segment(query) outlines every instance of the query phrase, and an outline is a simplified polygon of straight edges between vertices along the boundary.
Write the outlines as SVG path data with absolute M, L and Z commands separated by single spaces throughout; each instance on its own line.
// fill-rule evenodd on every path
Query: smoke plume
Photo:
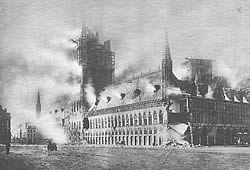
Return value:
M 65 106 L 71 98 L 79 96 L 80 89 L 79 78 L 81 74 L 81 69 L 76 60 L 76 56 L 74 50 L 75 46 L 69 39 L 80 36 L 80 29 L 67 23 L 56 16 L 52 16 L 51 9 L 45 10 L 51 12 L 45 12 L 39 8 L 45 4 L 37 3 L 32 4 L 25 0 L 20 2 L 1 1 L 0 6 L 5 8 L 5 15 L 0 15 L 2 24 L 0 28 L 1 36 L 0 43 L 1 49 L 0 56 L 0 102 L 11 113 L 12 121 L 12 128 L 21 123 L 28 121 L 37 127 L 45 137 L 52 137 L 59 142 L 64 142 L 65 138 L 60 128 L 56 126 L 52 118 L 48 115 L 49 111 L 59 107 Z M 41 99 L 42 115 L 38 120 L 35 115 L 37 95 L 40 90 Z
M 86 99 L 89 105 L 90 106 L 91 106 L 95 105 L 96 99 L 95 90 L 91 82 L 90 80 L 88 84 L 87 83 L 85 89 L 86 95 Z

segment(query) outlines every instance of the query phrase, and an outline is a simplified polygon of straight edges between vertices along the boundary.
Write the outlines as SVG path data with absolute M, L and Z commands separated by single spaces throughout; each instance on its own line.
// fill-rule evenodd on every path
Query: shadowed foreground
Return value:
M 65 146 L 59 146 L 59 151 L 48 153 L 45 146 L 12 146 L 9 156 L 5 154 L 3 146 L 0 146 L 0 169 L 8 170 L 9 169 L 53 169 L 192 169 L 248 169 L 250 166 L 250 147 L 222 147 L 200 148 L 146 148 L 114 147 L 87 147 Z

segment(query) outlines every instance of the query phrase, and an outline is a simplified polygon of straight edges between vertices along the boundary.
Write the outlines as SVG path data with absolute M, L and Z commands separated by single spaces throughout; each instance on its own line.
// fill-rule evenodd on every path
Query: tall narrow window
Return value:
M 126 116 L 126 126 L 129 126 L 129 119 L 127 113 Z
M 145 112 L 143 114 L 143 121 L 144 125 L 147 125 L 147 116 Z
M 133 126 L 133 116 L 134 115 L 130 114 L 130 126 Z
M 159 112 L 159 122 L 160 124 L 163 123 L 163 113 L 161 109 Z
M 117 126 L 121 127 L 121 116 L 119 114 L 118 119 L 118 121 L 119 125 Z
M 157 124 L 158 123 L 158 119 L 156 111 L 155 110 L 153 116 L 154 124 Z
M 108 117 L 108 129 L 110 126 L 110 117 Z
M 104 127 L 107 128 L 107 118 L 105 116 L 105 120 Z
M 139 115 L 139 125 L 142 125 L 142 116 L 140 112 Z
M 152 117 L 151 112 L 149 112 L 148 117 L 148 124 L 151 125 L 152 123 Z
M 114 123 L 113 116 L 111 118 L 111 127 L 114 127 Z
M 137 126 L 138 124 L 138 119 L 136 114 L 134 114 L 134 125 Z
M 117 116 L 115 116 L 114 122 L 114 126 L 117 127 Z
M 125 118 L 123 114 L 122 117 L 122 126 L 125 126 Z
M 92 120 L 91 119 L 89 124 L 91 126 L 88 128 L 92 129 Z
M 104 121 L 102 117 L 101 120 L 101 128 L 104 128 Z

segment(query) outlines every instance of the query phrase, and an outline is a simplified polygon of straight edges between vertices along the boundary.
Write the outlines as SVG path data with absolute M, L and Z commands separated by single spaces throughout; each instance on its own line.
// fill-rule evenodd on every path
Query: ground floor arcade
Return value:
M 233 125 L 231 126 L 215 125 L 211 126 L 207 125 L 194 125 L 192 128 L 192 136 L 189 130 L 188 135 L 188 141 L 189 141 L 193 140 L 193 144 L 196 145 L 200 144 L 201 145 L 207 146 L 218 145 L 237 145 L 248 144 L 250 143 L 249 139 L 249 132 L 247 127 L 241 126 L 243 127 Z

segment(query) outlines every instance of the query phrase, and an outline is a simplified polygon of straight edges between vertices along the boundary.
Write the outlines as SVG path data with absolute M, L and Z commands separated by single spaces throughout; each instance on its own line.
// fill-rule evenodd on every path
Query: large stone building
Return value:
M 162 67 L 158 70 L 136 76 L 131 79 L 118 83 L 109 84 L 101 93 L 96 103 L 95 107 L 86 113 L 82 111 L 76 114 L 77 109 L 69 113 L 75 116 L 75 119 L 69 117 L 67 128 L 72 131 L 76 131 L 83 134 L 83 139 L 92 144 L 111 145 L 121 141 L 127 145 L 160 145 L 167 142 L 172 141 L 183 144 L 186 139 L 190 144 L 213 145 L 238 144 L 247 144 L 249 141 L 249 121 L 250 105 L 242 92 L 226 88 L 225 79 L 217 77 L 212 74 L 212 61 L 203 59 L 190 59 L 184 64 L 188 66 L 190 74 L 186 79 L 180 80 L 174 75 L 171 55 L 167 37 L 166 42 L 165 56 L 162 61 Z
M 8 113 L 6 108 L 4 109 L 3 110 L 2 105 L 0 105 L 0 144 L 4 144 L 12 142 L 11 141 L 11 118 L 10 113 Z

